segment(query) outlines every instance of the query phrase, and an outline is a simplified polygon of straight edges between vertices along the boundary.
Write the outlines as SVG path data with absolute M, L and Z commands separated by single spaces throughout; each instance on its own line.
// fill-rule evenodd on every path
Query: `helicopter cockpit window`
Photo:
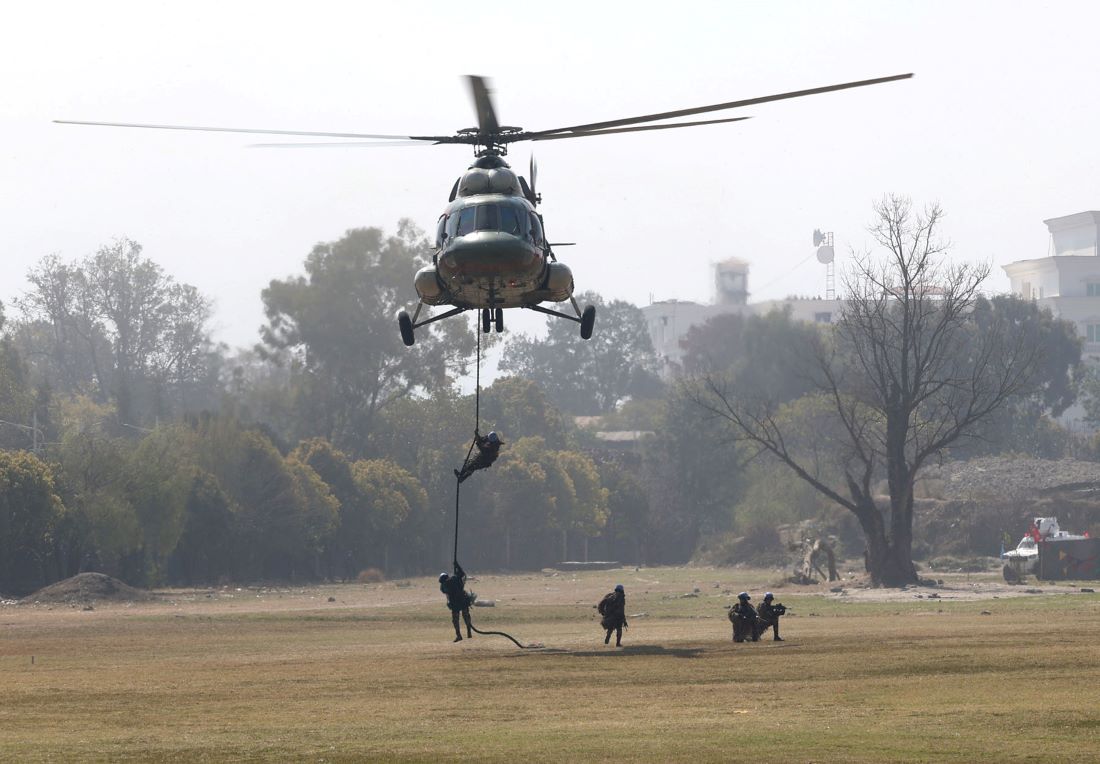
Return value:
M 436 247 L 442 247 L 446 233 L 447 216 L 443 215 L 439 219 L 437 227 Z
M 499 217 L 497 205 L 491 204 L 483 204 L 476 207 L 477 212 L 476 221 L 476 230 L 481 231 L 494 231 L 499 230 Z
M 529 213 L 530 231 L 530 236 L 532 241 L 537 245 L 541 245 L 543 242 L 543 232 L 542 227 L 537 215 L 534 213 Z
M 475 231 L 476 207 L 466 207 L 459 212 L 456 216 L 452 216 L 452 218 L 457 217 L 457 223 L 454 236 L 460 237 Z
M 523 238 L 528 234 L 524 210 L 508 204 L 482 204 L 465 208 L 450 216 L 446 221 L 445 228 L 440 228 L 451 238 L 462 236 L 478 231 L 499 231 Z
M 500 219 L 500 231 L 516 236 L 523 236 L 523 228 L 521 222 L 520 212 L 516 207 L 502 205 L 499 209 Z

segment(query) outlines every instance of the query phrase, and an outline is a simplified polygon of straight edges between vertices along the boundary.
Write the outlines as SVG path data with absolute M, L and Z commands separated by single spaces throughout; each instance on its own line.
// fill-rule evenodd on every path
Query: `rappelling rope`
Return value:
M 480 347 L 481 326 L 475 319 L 475 332 L 477 340 L 477 349 L 475 371 L 475 433 L 479 432 L 480 422 L 480 364 L 481 360 Z M 460 489 L 462 482 L 456 478 L 455 524 L 453 552 L 453 563 L 457 568 L 457 553 L 459 529 Z M 534 649 L 542 645 L 524 645 L 509 634 L 501 631 L 483 631 L 474 626 L 470 620 L 469 625 L 472 630 L 481 635 L 498 635 L 508 639 L 521 649 Z M 463 469 L 467 465 L 476 442 L 476 438 L 471 443 L 463 464 Z
M 480 344 L 481 328 L 475 319 L 475 331 L 477 347 L 475 371 L 475 434 L 479 431 L 480 423 Z M 460 492 L 461 481 L 456 479 L 455 526 L 453 552 L 453 563 L 457 565 L 457 548 L 458 544 Z M 463 463 L 463 470 L 468 463 L 476 442 L 476 434 L 471 443 Z

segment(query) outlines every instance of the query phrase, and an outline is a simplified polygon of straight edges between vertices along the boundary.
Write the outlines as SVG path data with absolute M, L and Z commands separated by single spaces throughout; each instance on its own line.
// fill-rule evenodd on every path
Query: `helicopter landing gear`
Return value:
M 584 310 L 581 316 L 580 325 L 580 335 L 582 339 L 587 340 L 591 338 L 593 332 L 596 313 L 595 306 L 588 305 Z
M 497 333 L 502 333 L 504 324 L 503 308 L 494 308 L 494 328 Z
M 582 339 L 587 340 L 591 338 L 593 332 L 596 313 L 596 306 L 587 306 L 582 312 L 573 297 L 569 298 L 576 315 L 571 315 L 536 304 L 522 306 L 530 310 L 576 322 L 580 325 L 580 332 Z
M 398 315 L 398 320 L 401 337 L 405 346 L 412 346 L 415 341 L 413 322 L 409 315 L 406 311 L 400 311 Z
M 482 309 L 481 324 L 482 333 L 489 333 L 491 330 L 492 315 L 490 309 L 486 308 Z

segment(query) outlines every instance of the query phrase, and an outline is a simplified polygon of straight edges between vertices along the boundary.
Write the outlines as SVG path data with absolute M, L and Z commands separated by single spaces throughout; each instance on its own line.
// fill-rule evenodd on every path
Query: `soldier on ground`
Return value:
M 464 464 L 462 470 L 453 470 L 460 484 L 477 470 L 489 467 L 496 459 L 503 444 L 496 432 L 492 431 L 483 437 L 476 430 L 474 442 L 478 452 Z
M 616 631 L 616 646 L 620 647 L 623 626 L 628 626 L 625 614 L 625 592 L 622 584 L 617 584 L 613 592 L 606 594 L 597 606 L 597 610 L 601 616 L 601 625 L 606 631 L 605 644 L 609 644 L 612 631 Z
M 758 610 L 758 632 L 762 634 L 766 632 L 769 626 L 773 629 L 773 641 L 784 641 L 779 634 L 779 618 L 786 613 L 786 608 L 780 603 L 774 603 L 774 596 L 771 592 L 767 592 L 761 605 Z
M 749 602 L 751 598 L 747 592 L 741 592 L 738 596 L 738 601 L 729 611 L 728 616 L 733 626 L 733 642 L 744 642 L 748 637 L 753 641 L 759 641 L 759 632 L 757 626 L 758 615 L 755 609 Z
M 447 599 L 447 607 L 451 610 L 452 620 L 456 635 L 454 642 L 462 641 L 462 637 L 459 622 L 459 613 L 463 616 L 467 630 L 467 637 L 472 639 L 472 623 L 469 608 L 473 598 L 465 589 L 466 574 L 455 560 L 453 576 L 442 572 L 439 577 L 440 589 Z

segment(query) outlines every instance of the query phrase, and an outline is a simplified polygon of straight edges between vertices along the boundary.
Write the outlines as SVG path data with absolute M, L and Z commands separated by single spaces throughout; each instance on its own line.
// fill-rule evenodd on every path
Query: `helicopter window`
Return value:
M 446 215 L 442 215 L 439 219 L 437 227 L 436 246 L 441 248 L 446 234 L 446 230 L 448 219 Z
M 537 215 L 534 213 L 529 213 L 530 229 L 530 235 L 533 242 L 537 245 L 541 245 L 543 241 L 543 232 L 542 227 Z
M 457 224 L 455 232 L 455 236 L 460 237 L 473 232 L 475 228 L 476 207 L 468 207 L 461 210 L 457 216 Z
M 517 236 L 523 236 L 523 231 L 519 212 L 515 207 L 509 206 L 502 206 L 499 208 L 500 220 L 500 231 Z
M 497 205 L 489 204 L 483 204 L 476 207 L 477 212 L 476 223 L 476 230 L 481 231 L 494 231 L 499 230 L 499 217 Z

